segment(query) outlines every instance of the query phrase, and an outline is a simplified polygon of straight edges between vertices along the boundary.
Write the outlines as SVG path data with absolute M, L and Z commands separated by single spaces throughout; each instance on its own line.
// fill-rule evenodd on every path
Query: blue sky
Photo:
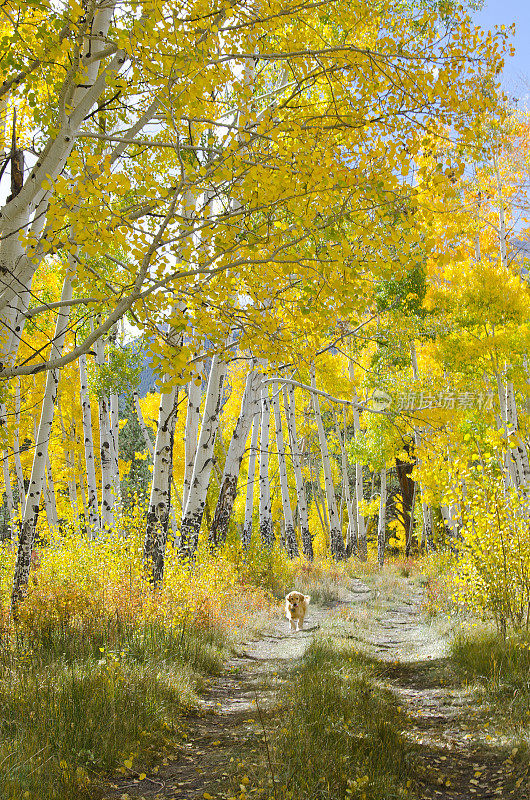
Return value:
M 493 29 L 495 25 L 509 25 L 515 21 L 516 27 L 516 33 L 513 42 L 516 52 L 514 58 L 507 58 L 502 81 L 503 88 L 510 97 L 518 97 L 529 106 L 530 90 L 530 0 L 485 0 L 483 9 L 478 12 L 473 12 L 473 16 L 477 24 L 486 29 Z

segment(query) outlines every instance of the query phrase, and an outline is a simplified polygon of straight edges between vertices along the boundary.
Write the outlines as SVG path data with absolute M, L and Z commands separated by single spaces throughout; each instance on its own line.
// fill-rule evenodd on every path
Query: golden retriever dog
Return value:
M 301 630 L 303 627 L 304 618 L 307 612 L 308 606 L 311 598 L 296 591 L 292 591 L 285 597 L 285 613 L 287 618 L 290 622 L 290 631 Z

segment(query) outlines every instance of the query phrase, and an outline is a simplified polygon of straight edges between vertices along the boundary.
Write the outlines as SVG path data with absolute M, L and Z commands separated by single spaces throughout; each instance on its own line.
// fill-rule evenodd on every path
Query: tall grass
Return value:
M 276 800 L 314 800 L 342 800 L 361 797 L 365 800 L 389 800 L 397 797 L 408 776 L 407 749 L 399 732 L 403 720 L 391 693 L 375 687 L 373 683 L 374 670 L 350 646 L 337 644 L 325 639 L 316 639 L 309 647 L 300 665 L 294 670 L 283 691 L 271 734 L 271 762 L 264 760 L 261 777 L 255 778 L 258 784 L 267 780 L 264 776 L 268 773 L 268 788 L 262 789 L 261 795 Z
M 188 624 L 168 629 L 154 623 L 147 623 L 143 626 L 118 625 L 107 639 L 103 634 L 93 638 L 65 626 L 52 632 L 39 643 L 34 636 L 20 636 L 13 646 L 3 649 L 0 661 L 0 796 L 6 800 L 65 800 L 98 796 L 94 784 L 102 773 L 127 764 L 130 771 L 136 759 L 140 767 L 149 761 L 149 752 L 162 746 L 167 736 L 177 733 L 181 713 L 194 705 L 202 676 L 220 671 L 226 644 L 221 635 Z
M 456 637 L 452 645 L 452 656 L 457 669 L 465 680 L 476 683 L 484 689 L 488 697 L 493 697 L 497 711 L 504 715 L 511 728 L 527 727 L 530 720 L 530 634 L 509 635 L 505 640 L 498 632 L 483 631 L 472 633 L 462 633 Z
M 74 535 L 55 540 L 42 548 L 15 626 L 9 615 L 9 598 L 14 552 L 6 543 L 0 553 L 0 797 L 4 800 L 81 800 L 97 798 L 104 774 L 120 770 L 132 776 L 143 769 L 161 748 L 178 737 L 182 716 L 195 704 L 205 676 L 219 672 L 235 636 L 261 614 L 269 614 L 272 600 L 265 590 L 250 585 L 235 565 L 223 556 L 216 558 L 204 550 L 193 565 L 181 561 L 173 549 L 168 548 L 165 582 L 162 592 L 153 592 L 145 578 L 141 558 L 141 535 L 88 542 Z

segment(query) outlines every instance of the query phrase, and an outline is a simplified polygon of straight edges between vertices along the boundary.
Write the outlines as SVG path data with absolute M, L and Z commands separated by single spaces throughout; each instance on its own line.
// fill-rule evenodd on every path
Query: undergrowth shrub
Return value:
M 417 562 L 417 568 L 420 572 L 423 586 L 425 590 L 421 609 L 429 616 L 434 617 L 441 614 L 452 615 L 463 610 L 464 606 L 462 599 L 458 600 L 455 594 L 455 583 L 456 555 L 447 549 L 442 549 L 432 552 Z
M 218 673 L 233 641 L 275 605 L 270 594 L 254 584 L 224 555 L 214 557 L 203 544 L 193 563 L 185 563 L 169 545 L 163 590 L 153 592 L 143 572 L 141 531 L 132 531 L 130 536 L 89 541 L 73 534 L 55 538 L 36 555 L 27 595 L 19 607 L 16 626 L 8 613 L 15 554 L 10 542 L 0 546 L 0 795 L 3 800 L 82 800 L 96 797 L 103 774 L 118 769 L 132 776 L 153 754 L 178 735 L 180 716 L 193 706 L 204 676 Z

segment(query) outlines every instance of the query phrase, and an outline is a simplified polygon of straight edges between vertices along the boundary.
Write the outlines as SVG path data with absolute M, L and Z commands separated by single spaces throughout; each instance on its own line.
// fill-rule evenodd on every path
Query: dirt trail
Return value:
M 422 612 L 423 590 L 404 580 L 396 592 L 376 600 L 377 611 L 368 615 L 369 627 L 357 633 L 364 649 L 389 665 L 385 668 L 385 677 L 407 713 L 410 722 L 405 734 L 414 746 L 415 771 L 418 777 L 417 794 L 419 800 L 464 800 L 468 798 L 530 798 L 527 764 L 522 763 L 504 738 L 495 730 L 490 708 L 479 703 L 475 692 L 457 679 L 449 654 L 449 637 L 440 632 L 440 627 L 426 619 Z
M 422 591 L 404 578 L 389 594 L 384 595 L 356 579 L 338 602 L 327 608 L 311 604 L 304 631 L 290 634 L 286 619 L 274 620 L 260 638 L 243 644 L 238 654 L 229 660 L 222 675 L 210 680 L 197 713 L 187 718 L 185 738 L 157 769 L 141 780 L 128 777 L 118 781 L 105 798 L 143 798 L 149 800 L 202 800 L 209 795 L 215 799 L 232 796 L 230 776 L 234 774 L 240 758 L 249 757 L 264 747 L 263 732 L 254 701 L 263 709 L 272 704 L 287 669 L 301 657 L 316 631 L 322 630 L 330 635 L 345 635 L 358 642 L 359 648 L 386 663 L 384 681 L 396 694 L 410 721 L 405 734 L 413 746 L 418 800 L 451 800 L 530 797 L 527 772 L 489 732 L 488 709 L 476 705 L 474 694 L 457 683 L 447 654 L 448 638 L 421 615 Z

